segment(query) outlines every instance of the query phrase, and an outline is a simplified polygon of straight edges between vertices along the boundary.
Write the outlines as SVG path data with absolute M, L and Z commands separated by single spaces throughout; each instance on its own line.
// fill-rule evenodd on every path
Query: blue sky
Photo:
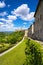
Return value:
M 13 31 L 17 29 L 22 29 L 20 28 L 24 29 L 28 29 L 30 26 L 35 20 L 34 16 L 37 6 L 37 5 L 39 1 L 40 0 L 0 0 L 0 31 Z

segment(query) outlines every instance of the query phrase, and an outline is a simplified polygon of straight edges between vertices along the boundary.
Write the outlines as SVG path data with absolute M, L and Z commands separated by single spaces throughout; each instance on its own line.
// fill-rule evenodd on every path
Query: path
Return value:
M 42 45 L 43 45 L 43 41 L 35 40 L 29 37 L 27 38 L 35 41 L 41 44 Z
M 23 37 L 22 41 L 21 41 L 16 45 L 11 48 L 0 54 L 0 56 L 2 56 L 15 48 L 20 44 L 23 42 L 24 38 Z

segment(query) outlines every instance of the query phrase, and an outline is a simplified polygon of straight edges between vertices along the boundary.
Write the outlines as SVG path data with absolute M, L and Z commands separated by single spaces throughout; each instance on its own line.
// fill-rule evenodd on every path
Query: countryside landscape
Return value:
M 29 1 L 25 0 L 20 0 L 22 1 L 18 0 L 8 0 L 10 1 L 6 0 L 0 0 L 0 65 L 43 65 L 43 0 L 27 0 Z

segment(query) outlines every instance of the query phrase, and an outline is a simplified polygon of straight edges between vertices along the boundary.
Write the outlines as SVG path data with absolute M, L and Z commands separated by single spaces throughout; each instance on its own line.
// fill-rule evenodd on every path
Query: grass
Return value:
M 1 53 L 8 49 L 12 46 L 13 46 L 13 44 L 7 43 L 1 43 L 0 46 L 0 53 Z
M 24 31 L 17 31 L 9 33 L 5 32 L 4 34 L 4 32 L 0 32 L 0 53 L 1 53 L 7 50 L 16 44 L 16 43 L 20 42 L 23 38 L 24 36 L 24 32 L 26 31 L 22 30 Z
M 23 65 L 24 61 L 25 63 L 25 57 L 26 59 L 25 54 L 25 48 L 26 44 L 25 46 L 26 40 L 26 38 L 21 44 L 11 51 L 4 55 L 0 57 L 0 65 Z

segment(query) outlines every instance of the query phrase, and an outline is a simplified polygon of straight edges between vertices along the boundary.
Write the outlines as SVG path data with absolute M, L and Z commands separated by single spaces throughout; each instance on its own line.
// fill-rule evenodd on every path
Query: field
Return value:
M 25 44 L 27 40 L 24 40 L 21 44 L 14 49 L 8 53 L 0 57 L 0 65 L 23 65 L 23 64 L 25 61 L 25 49 L 26 45 Z

